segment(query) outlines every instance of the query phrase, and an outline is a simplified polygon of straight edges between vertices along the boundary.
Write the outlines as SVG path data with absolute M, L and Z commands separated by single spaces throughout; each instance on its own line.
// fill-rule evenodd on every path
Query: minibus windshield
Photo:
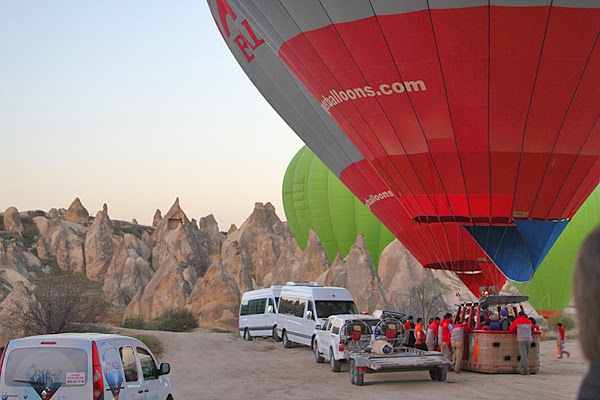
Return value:
M 318 317 L 323 319 L 327 318 L 332 315 L 345 314 L 358 314 L 357 307 L 353 301 L 315 301 L 316 309 L 316 313 Z

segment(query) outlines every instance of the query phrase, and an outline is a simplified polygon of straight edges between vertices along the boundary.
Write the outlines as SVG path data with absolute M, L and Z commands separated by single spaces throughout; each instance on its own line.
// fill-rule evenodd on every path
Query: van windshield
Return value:
M 315 301 L 316 309 L 316 313 L 318 317 L 323 319 L 327 318 L 332 315 L 343 314 L 358 314 L 357 307 L 353 301 Z
M 24 348 L 12 350 L 7 357 L 6 368 L 2 371 L 7 385 L 25 387 L 30 386 L 35 388 L 40 387 L 77 386 L 84 386 L 88 378 L 88 354 L 84 349 L 76 348 L 62 348 L 58 347 L 46 348 L 34 347 L 36 348 Z

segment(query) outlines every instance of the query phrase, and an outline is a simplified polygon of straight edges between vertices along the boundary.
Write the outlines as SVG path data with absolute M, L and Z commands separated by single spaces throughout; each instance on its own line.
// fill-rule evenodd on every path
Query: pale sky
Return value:
M 285 219 L 281 198 L 281 185 L 286 166 L 303 144 L 266 102 L 241 70 L 220 36 L 204 0 L 161 1 L 157 0 L 0 0 L 0 211 L 15 205 L 20 211 L 68 207 L 77 195 L 92 215 L 107 202 L 111 219 L 130 220 L 135 217 L 140 223 L 150 223 L 157 207 L 165 214 L 177 195 L 188 218 L 198 218 L 213 213 L 223 231 L 233 223 L 239 226 L 252 211 L 255 202 L 273 202 L 280 218 Z

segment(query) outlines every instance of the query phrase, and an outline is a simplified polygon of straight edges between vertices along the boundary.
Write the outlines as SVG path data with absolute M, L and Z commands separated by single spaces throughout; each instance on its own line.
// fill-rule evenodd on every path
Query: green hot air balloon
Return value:
M 529 301 L 539 314 L 548 319 L 562 312 L 572 300 L 572 283 L 574 263 L 580 246 L 589 233 L 600 224 L 600 187 L 598 185 L 574 216 L 569 224 L 564 230 L 531 280 L 524 283 L 515 283 L 518 289 L 529 296 Z
M 305 250 L 310 229 L 315 228 L 329 261 L 333 261 L 338 251 L 342 257 L 346 257 L 357 236 L 362 233 L 365 238 L 366 245 L 376 268 L 382 250 L 396 238 L 367 208 L 315 155 L 308 147 L 304 146 L 294 157 L 287 168 L 283 183 L 283 204 L 288 224 L 299 246 Z

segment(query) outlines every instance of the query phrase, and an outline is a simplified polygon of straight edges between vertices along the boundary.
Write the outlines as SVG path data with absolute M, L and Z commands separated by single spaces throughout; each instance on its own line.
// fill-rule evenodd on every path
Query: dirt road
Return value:
M 304 347 L 286 349 L 279 343 L 263 339 L 246 342 L 234 334 L 196 331 L 192 333 L 178 333 L 152 332 L 162 341 L 165 351 L 161 361 L 170 362 L 172 367 L 171 379 L 176 400 L 207 399 L 332 399 L 366 398 L 379 399 L 424 399 L 435 398 L 484 399 L 513 398 L 530 399 L 572 399 L 576 397 L 579 385 L 587 368 L 575 343 L 569 343 L 568 348 L 572 351 L 571 358 L 556 360 L 554 341 L 543 342 L 541 348 L 541 372 L 532 376 L 509 375 L 488 375 L 464 372 L 459 375 L 449 372 L 447 382 L 432 382 L 427 371 L 365 375 L 364 387 L 355 387 L 349 383 L 348 365 L 344 365 L 341 373 L 332 373 L 326 364 L 315 364 L 311 349 Z

